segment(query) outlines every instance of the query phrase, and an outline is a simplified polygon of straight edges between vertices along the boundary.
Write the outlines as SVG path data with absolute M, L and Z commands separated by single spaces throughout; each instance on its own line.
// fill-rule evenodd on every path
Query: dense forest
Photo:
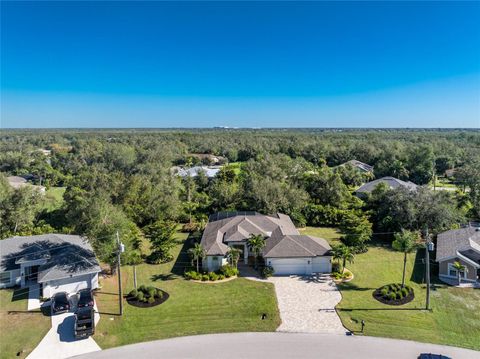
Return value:
M 402 230 L 423 230 L 427 228 L 434 233 L 480 219 L 480 130 L 289 130 L 283 129 L 259 130 L 213 129 L 199 130 L 3 130 L 0 136 L 0 238 L 50 232 L 77 233 L 90 238 L 100 258 L 107 263 L 114 263 L 115 234 L 118 230 L 127 248 L 123 259 L 128 263 L 139 261 L 142 256 L 140 243 L 146 238 L 159 248 L 154 261 L 169 260 L 161 253 L 168 253 L 168 241 L 157 240 L 166 232 L 171 232 L 175 224 L 181 223 L 187 231 L 201 230 L 211 213 L 218 211 L 249 210 L 269 214 L 280 212 L 290 215 L 297 225 L 336 226 L 343 232 L 343 242 L 361 251 L 374 232 L 393 233 Z M 392 190 L 380 185 L 370 196 L 359 199 L 353 192 L 361 183 L 385 176 L 391 176 L 423 186 L 414 192 L 403 189 Z M 213 154 L 224 164 L 217 176 L 209 179 L 201 173 L 196 177 L 179 177 L 172 172 L 173 166 L 211 165 L 211 157 L 198 154 Z M 16 190 L 8 184 L 7 176 L 26 176 L 34 184 L 47 187 L 44 195 L 29 185 Z M 344 163 L 353 159 L 375 166 L 373 176 Z M 433 190 L 431 185 L 439 180 L 454 190 Z M 449 171 L 454 174 L 447 180 L 445 174 Z

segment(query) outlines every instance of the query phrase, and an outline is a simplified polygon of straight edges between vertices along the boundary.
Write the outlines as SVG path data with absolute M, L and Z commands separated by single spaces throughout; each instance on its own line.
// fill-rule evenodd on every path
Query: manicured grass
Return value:
M 361 331 L 361 320 L 366 321 L 365 334 L 373 336 L 397 338 L 450 345 L 480 350 L 480 289 L 455 288 L 436 283 L 431 296 L 431 311 L 425 311 L 425 286 L 421 284 L 423 276 L 423 265 L 421 255 L 409 255 L 407 267 L 407 284 L 413 287 L 415 294 L 415 300 L 405 305 L 395 307 L 383 304 L 375 300 L 372 296 L 373 290 L 385 284 L 401 282 L 403 254 L 393 251 L 387 247 L 371 247 L 367 253 L 356 255 L 355 263 L 347 265 L 354 274 L 354 279 L 350 282 L 339 285 L 343 299 L 336 308 L 344 325 L 352 331 Z
M 341 233 L 336 228 L 324 227 L 306 227 L 304 228 L 300 228 L 299 230 L 302 235 L 309 235 L 317 237 L 322 238 L 328 241 L 330 245 L 335 244 L 339 244 L 340 242 Z
M 65 187 L 50 187 L 46 192 L 44 198 L 44 207 L 47 211 L 51 211 L 56 209 L 60 207 L 63 203 L 63 195 L 66 189 Z
M 273 331 L 281 324 L 273 285 L 269 283 L 256 282 L 241 278 L 229 282 L 214 284 L 205 284 L 186 281 L 181 275 L 185 266 L 191 263 L 185 250 L 191 245 L 191 240 L 185 240 L 186 234 L 179 234 L 179 243 L 175 249 L 176 260 L 167 264 L 155 265 L 144 264 L 137 266 L 138 285 L 143 284 L 151 285 L 161 288 L 170 294 L 170 298 L 164 303 L 155 307 L 142 309 L 131 306 L 124 301 L 124 316 L 118 317 L 117 276 L 101 280 L 102 288 L 95 297 L 102 317 L 96 330 L 95 339 L 102 348 L 106 348 L 138 342 L 180 336 L 211 333 L 255 331 Z M 122 277 L 126 293 L 133 288 L 133 269 L 127 266 L 122 268 Z M 267 314 L 266 320 L 260 320 L 263 313 Z
M 50 318 L 44 315 L 39 311 L 27 312 L 27 304 L 28 290 L 1 289 L 0 292 L 0 359 L 15 358 L 25 358 L 37 345 L 46 334 L 50 328 Z M 19 356 L 16 355 L 20 352 Z

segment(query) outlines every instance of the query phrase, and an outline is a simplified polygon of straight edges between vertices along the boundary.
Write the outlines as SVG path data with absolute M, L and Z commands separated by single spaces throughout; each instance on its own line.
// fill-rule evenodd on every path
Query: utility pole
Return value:
M 124 250 L 124 246 L 120 241 L 118 230 L 116 233 L 117 245 L 117 269 L 118 275 L 119 305 L 119 309 L 120 315 L 123 315 L 122 287 L 121 272 L 121 252 L 122 254 Z
M 428 230 L 428 228 L 426 228 L 426 235 L 425 233 L 426 239 L 426 244 L 425 248 L 426 248 L 425 257 L 425 261 L 426 269 L 425 267 L 426 277 L 426 310 L 429 310 L 430 304 L 430 260 L 429 256 L 430 246 L 430 240 Z

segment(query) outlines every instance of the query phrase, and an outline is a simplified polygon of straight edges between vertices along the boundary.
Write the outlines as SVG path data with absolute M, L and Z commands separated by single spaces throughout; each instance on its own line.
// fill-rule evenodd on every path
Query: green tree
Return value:
M 344 273 L 347 261 L 349 263 L 353 263 L 355 255 L 354 252 L 351 247 L 348 246 L 343 244 L 339 244 L 341 245 L 334 246 L 332 249 L 333 260 L 342 261 L 342 273 Z
M 238 263 L 242 250 L 239 249 L 234 247 L 230 247 L 227 253 L 227 256 L 230 261 L 231 265 L 235 267 L 236 268 L 238 267 Z
M 206 252 L 202 245 L 198 243 L 196 243 L 193 247 L 188 250 L 188 252 L 191 257 L 193 261 L 196 261 L 196 269 L 198 273 L 200 270 L 199 266 L 200 260 L 203 260 L 206 256 Z
M 254 254 L 254 268 L 257 269 L 257 258 L 260 254 L 266 244 L 265 240 L 263 236 L 259 234 L 255 235 L 256 234 L 251 234 L 247 241 L 249 247 L 252 251 Z
M 409 231 L 403 231 L 394 235 L 395 239 L 392 243 L 392 246 L 394 250 L 404 253 L 403 269 L 402 282 L 402 289 L 405 285 L 406 268 L 407 260 L 407 255 L 412 252 L 416 250 L 417 246 L 418 237 L 418 233 Z
M 352 211 L 348 211 L 343 215 L 339 226 L 342 233 L 344 233 L 342 237 L 342 241 L 347 245 L 351 247 L 355 247 L 356 251 L 367 251 L 366 242 L 369 241 L 372 235 L 372 224 L 364 214 Z
M 466 273 L 467 271 L 467 267 L 463 265 L 458 261 L 455 261 L 452 266 L 457 272 L 457 276 L 458 284 L 459 286 L 461 283 L 461 274 L 462 272 Z
M 146 227 L 144 231 L 151 244 L 151 253 L 148 258 L 149 262 L 154 263 L 165 263 L 171 261 L 174 256 L 170 253 L 175 245 L 175 235 L 177 226 L 175 222 L 160 220 Z

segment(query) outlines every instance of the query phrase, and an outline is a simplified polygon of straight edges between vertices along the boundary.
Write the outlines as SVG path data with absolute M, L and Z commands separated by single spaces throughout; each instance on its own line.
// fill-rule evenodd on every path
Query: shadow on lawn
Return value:
M 360 287 L 355 284 L 351 282 L 345 282 L 337 285 L 340 290 L 343 291 L 350 291 L 348 290 L 357 291 L 367 291 L 376 289 L 377 288 L 364 287 Z
M 339 311 L 349 312 L 356 311 L 422 311 L 426 309 L 424 307 L 420 308 L 414 307 L 416 308 L 399 308 L 394 307 L 390 308 L 336 308 L 338 312 Z
M 153 276 L 152 275 L 152 280 L 159 280 L 162 279 L 162 276 L 167 276 L 168 278 L 167 280 L 174 279 L 174 277 L 169 277 L 168 276 L 172 275 L 176 275 L 182 277 L 183 277 L 185 271 L 189 269 L 190 267 L 189 263 L 191 263 L 191 259 L 188 253 L 188 250 L 193 247 L 196 242 L 197 244 L 200 238 L 200 233 L 191 233 L 183 243 L 183 245 L 177 258 L 171 270 L 171 274 L 163 275 L 161 274 Z M 155 276 L 158 279 L 153 279 Z

